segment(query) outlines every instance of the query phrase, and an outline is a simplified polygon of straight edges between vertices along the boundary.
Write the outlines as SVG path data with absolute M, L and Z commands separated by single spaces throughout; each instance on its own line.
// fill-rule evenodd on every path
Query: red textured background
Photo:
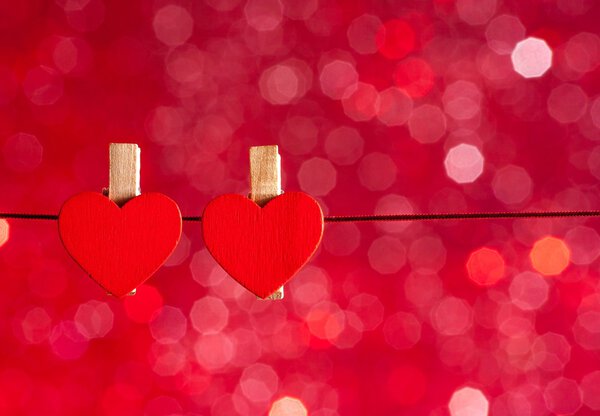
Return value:
M 113 141 L 136 142 L 142 147 L 141 190 L 161 192 L 176 200 L 184 215 L 199 215 L 209 199 L 224 193 L 248 193 L 248 147 L 261 144 L 280 144 L 285 190 L 302 190 L 317 197 L 327 215 L 399 212 L 493 211 L 536 209 L 594 209 L 600 207 L 597 182 L 600 177 L 599 6 L 594 0 L 499 1 L 493 0 L 378 1 L 288 0 L 128 1 L 103 0 L 5 1 L 0 1 L 0 210 L 56 214 L 67 197 L 84 190 L 100 191 L 108 183 L 108 144 Z M 326 224 L 324 242 L 311 263 L 286 288 L 284 301 L 260 302 L 225 275 L 205 251 L 197 222 L 184 224 L 184 237 L 174 255 L 135 296 L 119 301 L 108 297 L 77 267 L 60 245 L 55 222 L 12 220 L 0 224 L 0 413 L 10 415 L 401 415 L 592 415 L 600 411 L 600 299 L 598 276 L 600 241 L 597 219 L 435 221 L 403 224 Z M 516 73 L 510 58 L 516 42 L 528 37 L 543 39 L 553 53 L 552 66 L 541 77 L 525 78 Z M 457 182 L 455 170 L 461 160 L 470 183 Z M 403 106 L 389 110 L 385 98 L 399 99 Z M 470 160 L 450 157 L 466 150 Z

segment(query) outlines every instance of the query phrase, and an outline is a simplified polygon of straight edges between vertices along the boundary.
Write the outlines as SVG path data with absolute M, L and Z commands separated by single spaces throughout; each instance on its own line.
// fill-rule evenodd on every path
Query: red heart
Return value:
M 320 243 L 323 231 L 323 215 L 320 207 L 314 199 L 306 194 L 298 192 L 289 192 L 274 198 L 262 208 L 249 199 L 239 195 L 230 194 L 217 197 L 206 206 L 202 218 L 203 237 L 208 250 L 220 265 L 236 280 L 250 291 L 262 298 L 269 296 L 292 277 L 311 257 Z
M 60 212 L 58 222 L 60 236 L 64 246 L 76 262 L 99 284 L 108 292 L 118 297 L 126 295 L 148 279 L 166 260 L 176 247 L 181 234 L 181 216 L 178 206 L 170 198 L 158 193 L 146 193 L 132 199 L 121 208 L 100 193 L 84 192 L 67 199 Z

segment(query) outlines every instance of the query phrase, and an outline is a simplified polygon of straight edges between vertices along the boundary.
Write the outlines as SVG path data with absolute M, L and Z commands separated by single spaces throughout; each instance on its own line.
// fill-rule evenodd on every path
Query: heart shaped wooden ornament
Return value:
M 60 236 L 64 246 L 73 259 L 101 286 L 108 292 L 118 297 L 126 295 L 148 279 L 166 260 L 175 248 L 180 238 L 182 225 L 181 214 L 176 203 L 164 195 L 157 193 L 145 193 L 130 200 L 121 207 L 100 193 L 84 192 L 67 199 L 60 212 L 58 222 Z
M 210 253 L 229 275 L 260 298 L 266 298 L 287 282 L 310 258 L 316 250 L 321 240 L 323 232 L 323 214 L 318 203 L 307 194 L 299 192 L 288 192 L 274 198 L 262 208 L 251 200 L 240 195 L 230 194 L 219 196 L 207 205 L 202 216 L 202 227 L 205 244 Z

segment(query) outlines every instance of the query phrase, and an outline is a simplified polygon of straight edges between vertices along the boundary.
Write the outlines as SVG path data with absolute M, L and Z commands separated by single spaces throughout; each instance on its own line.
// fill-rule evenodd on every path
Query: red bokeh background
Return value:
M 291 0 L 118 1 L 114 0 L 0 1 L 0 211 L 56 214 L 67 197 L 84 190 L 100 191 L 108 182 L 108 143 L 117 141 L 138 143 L 142 150 L 141 191 L 162 192 L 177 201 L 184 215 L 200 215 L 207 201 L 222 193 L 248 193 L 248 147 L 263 144 L 279 144 L 285 190 L 302 190 L 316 197 L 327 215 L 383 213 L 595 209 L 600 206 L 600 76 L 599 4 L 593 0 L 500 1 L 496 0 L 373 1 Z M 62 248 L 54 221 L 0 220 L 0 413 L 10 415 L 427 415 L 442 416 L 596 414 L 600 409 L 600 306 L 598 221 L 594 218 L 326 224 L 323 244 L 311 262 L 287 286 L 283 301 L 259 301 L 233 281 L 215 264 L 202 243 L 199 223 L 186 223 L 178 250 L 135 296 L 120 300 L 108 296 L 81 271 Z

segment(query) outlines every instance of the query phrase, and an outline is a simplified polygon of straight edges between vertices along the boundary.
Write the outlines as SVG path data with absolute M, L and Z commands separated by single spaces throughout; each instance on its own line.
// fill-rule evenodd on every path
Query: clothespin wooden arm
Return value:
M 272 145 L 270 146 L 256 146 L 250 148 L 250 186 L 251 188 L 249 197 L 260 206 L 263 206 L 273 198 L 281 194 L 281 160 L 278 151 L 278 146 Z M 266 299 L 274 300 L 284 298 L 283 286 Z

